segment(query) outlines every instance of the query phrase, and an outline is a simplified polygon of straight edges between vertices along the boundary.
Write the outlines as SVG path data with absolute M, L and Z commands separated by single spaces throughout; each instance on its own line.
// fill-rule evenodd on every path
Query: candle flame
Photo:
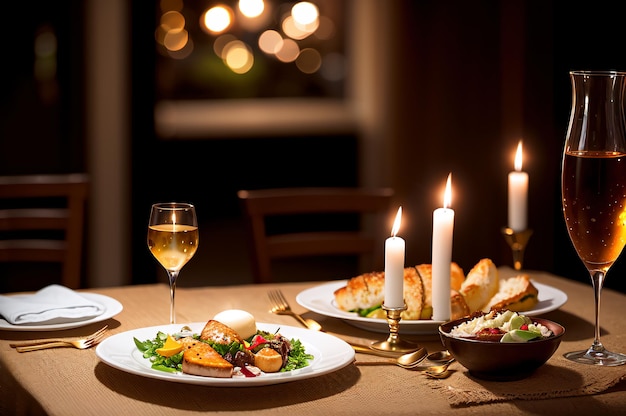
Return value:
M 391 236 L 395 237 L 397 234 L 399 230 L 401 223 L 402 207 L 400 206 L 394 221 L 392 229 Z
M 173 211 L 171 216 L 172 224 L 176 224 L 176 213 L 174 212 Z
M 451 204 L 451 173 L 449 173 L 446 184 L 444 195 L 444 199 L 443 208 L 448 208 Z
M 517 149 L 514 164 L 515 170 L 519 172 L 520 171 L 522 170 L 522 142 L 520 139 Z

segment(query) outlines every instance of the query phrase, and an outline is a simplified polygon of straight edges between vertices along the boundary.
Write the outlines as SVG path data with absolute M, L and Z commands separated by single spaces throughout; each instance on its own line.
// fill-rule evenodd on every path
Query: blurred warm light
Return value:
M 238 74 L 243 74 L 249 71 L 253 67 L 254 59 L 251 50 L 243 41 L 236 40 L 228 43 L 223 49 L 222 53 L 224 61 L 229 68 L 234 72 Z
M 185 29 L 175 29 L 167 31 L 163 40 L 163 45 L 170 51 L 178 51 L 184 48 L 187 43 L 189 38 L 188 33 Z
M 160 20 L 162 28 L 166 31 L 176 29 L 183 29 L 185 26 L 185 19 L 183 15 L 177 11 L 168 11 L 162 15 Z
M 213 49 L 216 55 L 223 59 L 224 57 L 223 51 L 226 45 L 238 39 L 232 34 L 223 34 L 216 38 L 213 45 Z
M 263 12 L 265 7 L 263 0 L 239 0 L 239 9 L 243 15 L 249 18 L 259 17 Z
M 159 45 L 163 45 L 165 36 L 167 32 L 166 31 L 163 27 L 164 26 L 159 25 L 155 31 L 155 39 Z
M 332 81 L 339 81 L 345 78 L 346 68 L 346 60 L 344 56 L 338 53 L 329 53 L 328 55 L 324 56 L 320 70 L 320 75 L 325 79 Z
M 304 26 L 308 25 L 314 22 L 318 19 L 319 15 L 317 6 L 312 3 L 308 2 L 299 2 L 294 5 L 291 10 L 291 14 L 293 17 L 296 24 Z
M 292 62 L 298 57 L 300 50 L 299 46 L 294 40 L 290 39 L 284 39 L 281 48 L 276 52 L 276 56 L 280 61 L 285 62 Z
M 173 59 L 182 60 L 190 56 L 194 49 L 194 44 L 193 46 L 192 38 L 189 37 L 187 42 L 185 43 L 184 47 L 178 50 L 167 50 L 167 55 Z
M 282 47 L 283 39 L 279 32 L 272 30 L 265 30 L 260 36 L 258 42 L 259 48 L 264 52 L 268 54 L 274 54 Z
M 317 28 L 315 31 L 315 35 L 318 39 L 323 40 L 329 40 L 334 36 L 335 32 L 335 25 L 333 21 L 329 18 L 324 16 L 319 16 L 319 23 Z
M 232 23 L 232 13 L 230 9 L 226 6 L 220 5 L 221 6 L 216 6 L 209 9 L 205 12 L 201 20 L 204 27 L 209 31 L 213 33 L 220 33 L 224 31 L 229 28 Z
M 316 50 L 312 48 L 306 48 L 301 51 L 298 56 L 296 60 L 296 65 L 300 71 L 307 74 L 311 74 L 317 72 L 321 66 L 321 61 L 322 61 L 320 53 Z
M 160 23 L 155 32 L 155 38 L 158 43 L 165 47 L 168 56 L 177 59 L 182 59 L 190 54 L 193 48 L 189 43 L 190 39 L 189 34 L 185 28 L 185 18 L 179 11 L 169 10 L 161 15 Z M 176 4 L 171 4 L 171 6 L 176 6 Z
M 200 29 L 208 35 L 215 53 L 229 69 L 238 74 L 247 73 L 253 67 L 255 57 L 252 47 L 240 39 L 249 40 L 256 38 L 257 45 L 253 45 L 256 50 L 275 57 L 279 61 L 285 63 L 295 62 L 295 67 L 304 74 L 320 73 L 320 77 L 328 81 L 340 81 L 346 77 L 345 57 L 336 53 L 326 53 L 323 58 L 321 50 L 326 50 L 322 42 L 334 38 L 336 30 L 335 23 L 329 17 L 320 15 L 318 6 L 309 1 L 281 2 L 276 4 L 262 0 L 238 0 L 236 4 L 232 1 L 232 8 L 224 3 L 215 2 L 210 7 L 197 9 L 196 13 L 201 14 L 199 21 Z M 185 27 L 189 24 L 183 15 L 191 9 L 184 7 L 183 0 L 160 0 L 161 14 L 154 36 L 157 43 L 162 46 L 158 48 L 160 53 L 173 59 L 181 60 L 190 56 L 194 50 L 194 43 L 191 38 L 194 28 Z M 202 44 L 198 44 L 197 51 L 203 50 Z
M 296 24 L 295 19 L 291 16 L 287 16 L 282 23 L 282 28 L 284 33 L 291 38 L 297 40 L 301 40 L 305 38 L 314 33 L 318 26 L 318 19 L 307 25 L 302 25 Z
M 181 0 L 161 0 L 160 2 L 160 6 L 161 10 L 165 12 L 168 11 L 176 11 L 180 12 L 182 10 L 183 6 L 183 1 Z

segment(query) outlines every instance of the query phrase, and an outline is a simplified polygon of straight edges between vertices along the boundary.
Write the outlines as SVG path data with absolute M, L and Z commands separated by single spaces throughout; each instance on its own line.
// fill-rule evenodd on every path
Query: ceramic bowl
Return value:
M 459 324 L 472 318 L 467 317 L 443 323 L 439 328 L 440 337 L 444 346 L 454 357 L 458 362 L 469 370 L 470 375 L 481 379 L 502 381 L 519 380 L 529 376 L 552 356 L 559 346 L 565 330 L 560 324 L 544 319 L 532 317 L 533 322 L 539 323 L 550 329 L 555 334 L 548 338 L 521 343 L 504 343 L 455 337 L 450 335 L 450 331 Z

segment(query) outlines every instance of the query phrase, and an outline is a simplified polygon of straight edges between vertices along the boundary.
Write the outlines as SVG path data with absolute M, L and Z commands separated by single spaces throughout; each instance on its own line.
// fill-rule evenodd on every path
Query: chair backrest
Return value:
M 88 176 L 84 174 L 0 176 L 0 262 L 33 262 L 60 263 L 62 267 L 61 284 L 74 289 L 81 287 L 81 271 L 83 250 L 85 214 L 88 186 Z
M 377 238 L 377 231 L 382 231 L 382 226 L 389 213 L 390 205 L 394 192 L 389 188 L 366 189 L 362 188 L 282 188 L 280 189 L 240 190 L 238 194 L 248 227 L 250 253 L 254 278 L 256 283 L 266 283 L 272 280 L 271 264 L 273 259 L 293 257 L 312 257 L 330 255 L 353 255 L 372 260 L 372 256 L 383 255 L 383 240 Z M 311 224 L 311 215 L 356 215 L 356 224 L 353 230 L 331 230 Z M 303 231 L 294 229 L 269 232 L 268 223 L 271 217 L 286 217 L 300 215 L 311 229 Z

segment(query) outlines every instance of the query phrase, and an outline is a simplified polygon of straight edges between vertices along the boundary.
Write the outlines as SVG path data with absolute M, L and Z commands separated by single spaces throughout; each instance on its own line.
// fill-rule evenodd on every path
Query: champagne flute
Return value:
M 580 258 L 589 272 L 594 290 L 595 306 L 595 331 L 593 343 L 587 350 L 566 353 L 565 357 L 576 362 L 604 366 L 614 366 L 626 364 L 626 354 L 608 351 L 600 341 L 600 303 L 602 287 L 607 273 L 619 256 L 626 243 L 626 132 L 623 104 L 626 81 L 626 72 L 608 71 L 573 71 L 569 73 L 572 86 L 572 107 L 562 161 L 562 206 L 569 236 Z
M 148 230 L 147 243 L 150 251 L 167 272 L 170 286 L 170 323 L 176 323 L 175 310 L 175 292 L 177 279 L 181 269 L 194 255 L 198 247 L 199 237 L 195 208 L 192 204 L 171 202 L 173 203 L 159 203 L 152 205 Z

